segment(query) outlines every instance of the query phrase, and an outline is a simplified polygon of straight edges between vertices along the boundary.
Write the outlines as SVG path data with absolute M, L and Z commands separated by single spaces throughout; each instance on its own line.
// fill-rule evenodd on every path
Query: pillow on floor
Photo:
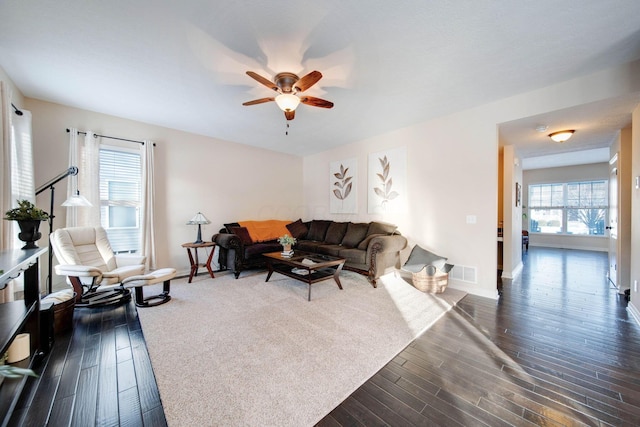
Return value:
M 418 273 L 426 266 L 431 265 L 444 272 L 449 272 L 453 265 L 445 263 L 448 259 L 424 249 L 418 245 L 415 245 L 407 261 L 403 266 L 403 269 L 414 273 Z

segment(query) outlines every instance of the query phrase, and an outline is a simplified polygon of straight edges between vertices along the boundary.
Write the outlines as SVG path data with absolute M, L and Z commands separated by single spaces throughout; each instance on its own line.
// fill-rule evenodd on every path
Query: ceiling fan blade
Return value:
M 324 108 L 332 108 L 334 105 L 334 103 L 326 100 L 314 97 L 308 96 L 304 96 L 302 97 L 301 98 L 301 102 L 307 105 Z
M 287 120 L 293 120 L 295 116 L 295 110 L 290 110 L 292 111 L 284 111 L 285 116 Z
M 279 90 L 276 84 L 273 82 L 263 77 L 256 73 L 251 71 L 248 71 L 245 73 L 260 83 L 272 90 L 277 91 Z
M 276 99 L 273 97 L 269 97 L 267 98 L 262 98 L 250 101 L 245 102 L 241 105 L 247 106 L 259 104 L 273 101 Z
M 322 74 L 318 71 L 312 71 L 300 79 L 295 83 L 294 87 L 298 92 L 302 92 L 306 90 L 312 86 L 316 83 L 322 78 Z

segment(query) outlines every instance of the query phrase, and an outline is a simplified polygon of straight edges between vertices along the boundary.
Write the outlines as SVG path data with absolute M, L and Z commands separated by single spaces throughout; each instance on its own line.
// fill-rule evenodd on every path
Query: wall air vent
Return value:
M 474 266 L 463 266 L 455 265 L 449 273 L 449 278 L 461 281 L 472 283 L 477 283 L 477 268 Z

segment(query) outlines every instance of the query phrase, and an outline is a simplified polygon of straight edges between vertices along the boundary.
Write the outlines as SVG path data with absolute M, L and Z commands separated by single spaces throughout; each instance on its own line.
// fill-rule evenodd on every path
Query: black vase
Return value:
M 20 228 L 20 232 L 17 237 L 22 241 L 27 243 L 21 249 L 33 249 L 38 247 L 34 242 L 41 238 L 42 234 L 38 231 L 40 226 L 41 220 L 17 220 L 18 224 Z

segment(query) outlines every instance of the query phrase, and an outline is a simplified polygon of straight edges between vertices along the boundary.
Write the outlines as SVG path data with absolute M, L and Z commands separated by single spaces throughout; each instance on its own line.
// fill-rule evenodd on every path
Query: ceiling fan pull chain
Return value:
M 290 126 L 289 123 L 286 123 L 286 128 L 285 135 L 288 135 L 288 130 Z

